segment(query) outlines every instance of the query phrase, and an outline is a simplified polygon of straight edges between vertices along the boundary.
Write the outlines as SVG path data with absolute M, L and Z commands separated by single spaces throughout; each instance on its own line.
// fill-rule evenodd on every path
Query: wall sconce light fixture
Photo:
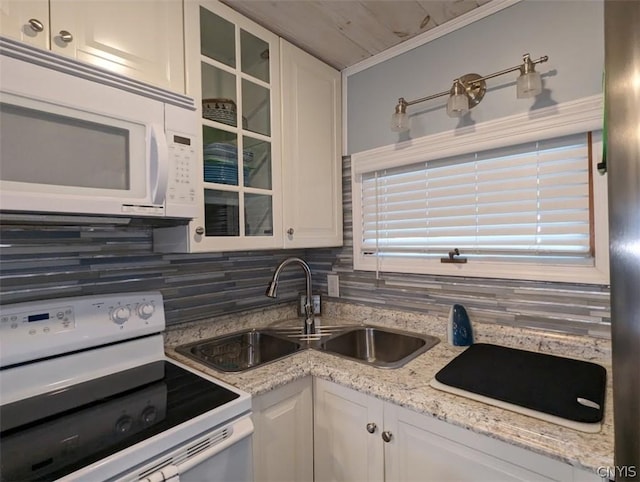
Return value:
M 536 96 L 542 92 L 542 85 L 540 75 L 535 69 L 535 65 L 547 61 L 549 56 L 543 56 L 536 60 L 532 60 L 528 54 L 524 54 L 522 64 L 484 76 L 472 73 L 464 75 L 454 80 L 451 89 L 435 94 L 410 101 L 406 101 L 403 97 L 399 98 L 391 119 L 391 131 L 402 132 L 409 129 L 409 120 L 406 110 L 408 106 L 434 99 L 442 96 L 449 95 L 447 103 L 447 114 L 451 117 L 460 117 L 480 103 L 486 92 L 486 80 L 515 71 L 520 71 L 520 75 L 517 80 L 517 98 L 528 98 Z

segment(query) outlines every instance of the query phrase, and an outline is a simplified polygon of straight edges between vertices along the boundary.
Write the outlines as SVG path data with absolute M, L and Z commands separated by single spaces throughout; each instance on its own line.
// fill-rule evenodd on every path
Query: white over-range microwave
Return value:
M 0 37 L 0 211 L 9 212 L 17 211 L 191 218 L 198 215 L 196 152 L 197 116 L 193 99 L 159 88 L 53 53 Z

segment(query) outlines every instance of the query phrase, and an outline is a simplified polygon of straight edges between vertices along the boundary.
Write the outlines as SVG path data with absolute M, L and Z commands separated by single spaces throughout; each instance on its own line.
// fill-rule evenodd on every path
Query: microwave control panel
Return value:
M 198 160 L 195 148 L 195 136 L 180 134 L 173 132 L 167 132 L 167 138 L 169 154 L 169 176 L 167 192 L 167 204 L 181 204 L 194 205 L 196 201 L 196 167 Z

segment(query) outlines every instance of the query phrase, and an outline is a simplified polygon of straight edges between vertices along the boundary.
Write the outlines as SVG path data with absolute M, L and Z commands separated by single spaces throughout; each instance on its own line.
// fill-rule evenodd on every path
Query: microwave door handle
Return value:
M 151 131 L 150 160 L 151 198 L 151 202 L 158 205 L 163 204 L 165 200 L 168 182 L 169 170 L 169 157 L 168 146 L 165 133 L 163 127 L 158 124 L 151 124 Z

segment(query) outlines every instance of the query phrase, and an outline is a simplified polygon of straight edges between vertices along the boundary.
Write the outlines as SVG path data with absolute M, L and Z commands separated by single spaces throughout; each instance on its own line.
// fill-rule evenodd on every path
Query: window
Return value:
M 510 126 L 511 133 L 521 130 L 514 138 L 527 141 L 509 144 L 510 135 L 482 150 L 469 150 L 475 142 L 464 142 L 466 149 L 460 147 L 461 138 L 451 139 L 452 149 L 442 142 L 435 144 L 440 152 L 455 151 L 454 155 L 437 157 L 430 151 L 427 137 L 408 148 L 409 155 L 401 150 L 387 152 L 387 160 L 377 152 L 369 160 L 366 152 L 354 155 L 354 265 L 356 269 L 386 271 L 596 283 L 608 283 L 608 249 L 606 235 L 606 179 L 593 172 L 602 148 L 600 132 L 583 132 L 549 138 L 549 128 L 542 136 L 540 128 L 527 133 L 528 119 L 522 119 L 521 126 Z M 471 133 L 469 139 L 486 140 L 489 131 Z M 393 156 L 406 158 L 398 163 Z M 406 162 L 422 158 L 428 158 L 419 162 Z M 532 140 L 537 133 L 542 138 Z

